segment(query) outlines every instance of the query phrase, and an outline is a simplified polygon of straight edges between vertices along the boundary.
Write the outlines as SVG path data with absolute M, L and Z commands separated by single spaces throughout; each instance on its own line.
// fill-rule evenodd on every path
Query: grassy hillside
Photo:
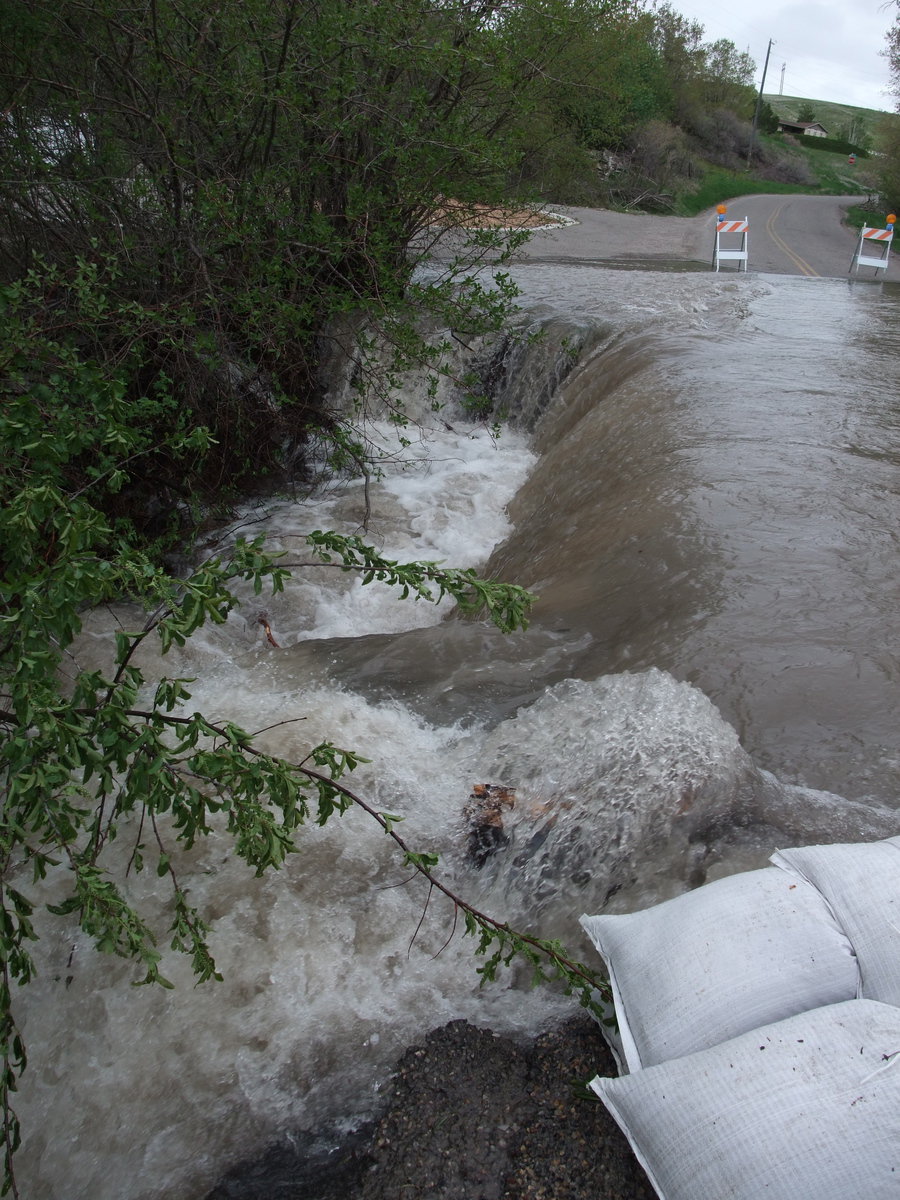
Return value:
M 878 198 L 879 182 L 875 158 L 861 159 L 851 166 L 846 153 L 834 153 L 813 145 L 815 139 L 778 134 L 770 135 L 760 134 L 760 146 L 771 151 L 770 161 L 798 160 L 806 164 L 807 178 L 803 183 L 782 183 L 771 171 L 749 172 L 744 169 L 729 169 L 705 162 L 695 177 L 689 190 L 680 190 L 675 210 L 682 215 L 694 215 L 723 200 L 750 193 L 781 194 L 823 194 L 868 196 L 872 211 L 859 210 L 857 224 L 877 222 L 881 215 Z
M 877 150 L 879 130 L 885 123 L 900 119 L 896 114 L 885 111 L 853 106 L 815 99 L 768 94 L 764 94 L 764 99 L 778 116 L 785 119 L 796 120 L 801 107 L 808 104 L 820 123 L 828 130 L 830 136 L 838 136 L 849 128 L 852 122 L 861 123 L 864 132 L 872 136 L 874 145 Z
M 737 196 L 752 194 L 809 194 L 868 195 L 876 203 L 877 181 L 873 173 L 865 166 L 849 167 L 846 156 L 823 152 L 808 151 L 798 148 L 795 153 L 806 158 L 815 183 L 799 185 L 782 183 L 741 170 L 730 170 L 709 164 L 703 168 L 701 181 L 688 192 L 679 192 L 675 209 L 679 215 L 693 216 L 720 202 L 726 202 Z M 873 224 L 873 218 L 867 216 L 866 220 Z

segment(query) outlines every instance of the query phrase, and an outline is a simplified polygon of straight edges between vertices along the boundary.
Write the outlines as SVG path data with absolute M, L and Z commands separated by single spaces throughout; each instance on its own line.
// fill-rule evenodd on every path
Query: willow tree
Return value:
M 500 129 L 522 97 L 496 88 L 485 28 L 496 5 L 460 0 L 436 6 L 413 0 L 388 5 L 330 0 L 229 0 L 197 6 L 150 0 L 122 6 L 109 0 L 34 0 L 0 14 L 0 111 L 4 111 L 0 230 L 7 282 L 49 264 L 71 275 L 78 258 L 96 262 L 106 271 L 109 320 L 100 320 L 89 351 L 97 357 L 118 356 L 123 336 L 136 351 L 134 389 L 143 392 L 155 380 L 176 382 L 180 398 L 216 436 L 208 471 L 213 484 L 270 466 L 277 447 L 315 417 L 321 397 L 320 359 L 329 327 L 343 313 L 390 323 L 395 344 L 413 350 L 412 313 L 425 309 L 465 330 L 497 324 L 504 309 L 466 275 L 470 261 L 452 264 L 441 285 L 410 288 L 418 257 L 408 250 L 417 240 L 422 253 L 442 197 L 491 202 L 498 196 L 505 165 Z M 154 313 L 153 321 L 121 332 L 115 312 L 130 303 Z
M 521 153 L 515 180 L 522 187 L 534 186 L 543 196 L 563 202 L 580 203 L 596 201 L 598 181 L 597 152 L 620 149 L 642 123 L 660 114 L 667 102 L 667 85 L 661 60 L 651 43 L 654 18 L 633 0 L 573 0 L 543 12 L 526 5 L 513 5 L 503 14 L 502 27 L 507 47 L 539 46 L 553 30 L 559 43 L 551 62 L 545 66 L 538 57 L 533 63 L 533 86 L 542 91 L 542 101 L 520 113 L 512 128 Z
M 200 506 L 277 465 L 286 442 L 331 419 L 321 406 L 323 354 L 340 319 L 379 329 L 398 368 L 419 356 L 440 371 L 440 351 L 419 335 L 423 312 L 464 334 L 498 326 L 510 300 L 502 278 L 488 291 L 472 269 L 484 253 L 502 259 L 509 237 L 484 234 L 428 277 L 417 270 L 433 248 L 435 221 L 465 224 L 473 205 L 497 201 L 517 152 L 510 124 L 543 95 L 543 69 L 579 30 L 571 21 L 539 22 L 566 8 L 562 0 L 535 0 L 527 43 L 508 37 L 516 5 L 468 0 L 216 0 L 188 7 L 171 0 L 31 0 L 0 8 L 0 243 L 0 963 L 0 1097 L 5 1145 L 5 1190 L 14 1189 L 13 1158 L 19 1136 L 12 1097 L 27 1054 L 16 1023 L 17 987 L 31 978 L 35 907 L 45 904 L 47 875 L 68 880 L 69 894 L 51 908 L 62 920 L 77 921 L 101 950 L 136 959 L 142 982 L 163 984 L 160 944 L 188 954 L 200 979 L 215 977 L 204 915 L 190 904 L 179 855 L 200 837 L 224 836 L 255 873 L 279 868 L 308 820 L 322 822 L 363 800 L 345 784 L 354 752 L 323 743 L 297 765 L 262 754 L 245 731 L 189 711 L 189 681 L 168 677 L 149 690 L 135 657 L 143 641 L 157 638 L 163 652 L 232 610 L 237 582 L 278 589 L 284 568 L 255 542 L 179 576 L 164 553 Z M 426 600 L 446 594 L 510 631 L 525 623 L 530 598 L 519 589 L 430 563 L 391 563 L 362 542 L 310 530 L 309 555 Z M 501 927 L 456 898 L 485 955 L 485 976 L 518 952 L 592 1001 L 593 981 L 555 947 Z M 86 609 L 122 596 L 143 607 L 147 619 L 118 634 L 115 661 L 107 671 L 83 671 L 67 657 Z M 170 926 L 158 930 L 128 901 L 107 851 L 131 838 L 130 870 L 152 869 L 171 884 Z M 391 815 L 370 810 L 408 862 L 436 885 L 433 856 L 403 845 Z

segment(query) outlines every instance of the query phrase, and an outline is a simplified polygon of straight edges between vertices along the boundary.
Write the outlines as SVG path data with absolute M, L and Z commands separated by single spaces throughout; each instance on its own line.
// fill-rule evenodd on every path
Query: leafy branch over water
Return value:
M 402 564 L 385 558 L 357 537 L 340 535 L 330 531 L 316 531 L 307 536 L 308 542 L 323 563 L 332 564 L 336 556 L 344 570 L 361 572 L 363 585 L 375 580 L 400 589 L 401 599 L 411 598 L 438 602 L 447 594 L 453 598 L 461 612 L 467 615 L 487 614 L 492 622 L 504 633 L 511 633 L 527 626 L 527 614 L 536 597 L 517 585 L 480 579 L 474 569 L 448 568 L 437 562 L 424 561 Z
M 378 822 L 403 853 L 404 861 L 436 889 L 452 901 L 455 913 L 463 912 L 466 934 L 479 937 L 476 953 L 486 957 L 484 964 L 477 969 L 483 982 L 494 981 L 500 966 L 510 966 L 516 958 L 529 962 L 533 970 L 532 983 L 562 982 L 566 995 L 577 995 L 580 1004 L 602 1019 L 607 1017 L 596 997 L 611 998 L 609 985 L 583 964 L 573 959 L 559 941 L 542 939 L 514 929 L 477 909 L 443 883 L 434 873 L 439 861 L 437 855 L 413 851 L 392 827 L 397 817 L 377 810 L 345 786 L 308 768 L 302 768 L 310 778 L 337 788 L 343 796 L 362 809 Z
M 547 112 L 545 71 L 569 46 L 581 52 L 585 23 L 565 0 L 514 5 L 468 0 L 435 4 L 225 0 L 197 14 L 178 5 L 120 6 L 76 0 L 35 0 L 0 12 L 0 86 L 5 160 L 0 186 L 4 257 L 0 289 L 0 1103 L 3 1112 L 4 1190 L 18 1194 L 12 1165 L 21 1135 L 12 1100 L 27 1057 L 15 1018 L 18 987 L 31 981 L 37 910 L 49 901 L 60 920 L 79 923 L 101 951 L 135 960 L 143 982 L 165 985 L 162 942 L 189 957 L 199 980 L 217 978 L 206 917 L 192 903 L 185 852 L 209 834 L 227 840 L 257 875 L 283 866 L 305 822 L 323 823 L 361 801 L 340 781 L 359 759 L 326 743 L 295 765 L 261 753 L 244 730 L 189 711 L 189 680 L 168 677 L 152 685 L 139 666 L 139 649 L 152 640 L 162 652 L 185 644 L 202 625 L 223 623 L 237 603 L 234 587 L 281 590 L 288 571 L 256 542 L 243 542 L 184 577 L 167 565 L 201 523 L 248 487 L 276 483 L 302 455 L 313 429 L 330 441 L 334 467 L 367 470 L 355 439 L 325 407 L 323 387 L 344 369 L 361 409 L 414 362 L 436 382 L 449 371 L 446 338 L 436 347 L 426 331 L 433 326 L 467 340 L 502 328 L 515 296 L 501 269 L 525 234 L 495 228 L 470 237 L 464 229 L 483 204 L 502 204 L 522 163 L 521 121 Z M 312 553 L 425 602 L 443 595 L 511 630 L 525 624 L 530 596 L 442 565 L 393 563 L 360 542 L 317 533 Z M 484 979 L 519 953 L 544 977 L 576 969 L 554 945 L 520 935 L 451 897 L 484 957 Z M 121 631 L 110 668 L 83 671 L 72 654 L 85 611 L 124 599 L 150 615 L 140 628 Z M 129 899 L 123 876 L 144 871 L 168 882 L 171 917 L 164 937 Z M 434 857 L 397 844 L 407 864 L 438 888 Z M 445 238 L 453 248 L 436 275 L 422 269 Z
M 243 728 L 189 711 L 189 679 L 164 677 L 153 687 L 135 662 L 135 650 L 152 635 L 163 652 L 188 640 L 204 623 L 222 623 L 237 603 L 234 583 L 281 591 L 289 571 L 256 540 L 237 543 L 228 559 L 212 558 L 184 580 L 176 580 L 141 554 L 116 542 L 108 523 L 85 501 L 45 484 L 8 490 L 0 530 L 8 550 L 0 613 L 0 699 L 2 816 L 0 820 L 0 1098 L 4 1121 L 4 1189 L 18 1196 L 12 1160 L 21 1138 L 12 1098 L 28 1058 L 15 1017 L 15 986 L 28 983 L 36 970 L 29 951 L 42 884 L 56 888 L 68 872 L 68 896 L 45 906 L 61 918 L 75 918 L 100 951 L 137 961 L 143 983 L 172 987 L 164 972 L 160 933 L 124 892 L 122 846 L 128 872 L 153 871 L 170 884 L 170 923 L 164 939 L 172 950 L 188 955 L 198 982 L 221 978 L 209 946 L 210 925 L 194 903 L 180 854 L 207 836 L 228 837 L 236 853 L 258 876 L 281 867 L 297 848 L 297 832 L 310 821 L 322 825 L 356 805 L 376 821 L 396 845 L 404 863 L 450 900 L 468 935 L 476 937 L 482 981 L 493 980 L 501 968 L 521 959 L 530 965 L 534 982 L 556 981 L 591 1009 L 604 985 L 558 944 L 511 928 L 475 908 L 439 879 L 437 855 L 412 849 L 394 829 L 399 817 L 378 811 L 342 780 L 361 761 L 358 755 L 323 742 L 297 764 L 263 752 Z M 320 558 L 400 589 L 400 594 L 433 602 L 448 594 L 468 613 L 483 609 L 501 629 L 524 628 L 533 597 L 522 588 L 480 579 L 471 571 L 387 560 L 357 539 L 316 531 L 307 541 Z M 82 608 L 124 594 L 140 600 L 152 613 L 140 630 L 117 632 L 114 663 L 110 671 L 76 669 L 69 649 L 80 630 Z

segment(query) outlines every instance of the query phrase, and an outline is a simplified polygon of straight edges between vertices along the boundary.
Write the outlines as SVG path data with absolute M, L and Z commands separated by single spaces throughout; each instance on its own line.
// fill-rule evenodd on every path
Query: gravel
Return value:
M 205 1200 L 589 1200 L 653 1200 L 655 1194 L 619 1129 L 584 1084 L 595 1074 L 616 1074 L 613 1062 L 595 1022 L 580 1016 L 528 1043 L 519 1043 L 459 1020 L 433 1031 L 419 1044 L 408 1049 L 397 1066 L 382 1117 L 335 1149 L 322 1150 L 315 1139 L 301 1136 L 272 1149 L 260 1159 L 235 1168 Z

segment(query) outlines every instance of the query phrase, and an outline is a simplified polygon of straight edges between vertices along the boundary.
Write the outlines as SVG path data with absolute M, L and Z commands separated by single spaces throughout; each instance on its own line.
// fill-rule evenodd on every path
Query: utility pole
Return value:
M 773 44 L 773 40 L 769 39 L 759 91 L 757 98 L 748 149 L 747 162 L 746 170 L 750 170 L 753 145 L 756 133 L 769 60 L 771 49 Z
M 784 62 L 781 69 L 780 84 L 779 91 L 779 95 L 783 95 L 784 79 L 785 72 L 786 66 L 786 62 Z

